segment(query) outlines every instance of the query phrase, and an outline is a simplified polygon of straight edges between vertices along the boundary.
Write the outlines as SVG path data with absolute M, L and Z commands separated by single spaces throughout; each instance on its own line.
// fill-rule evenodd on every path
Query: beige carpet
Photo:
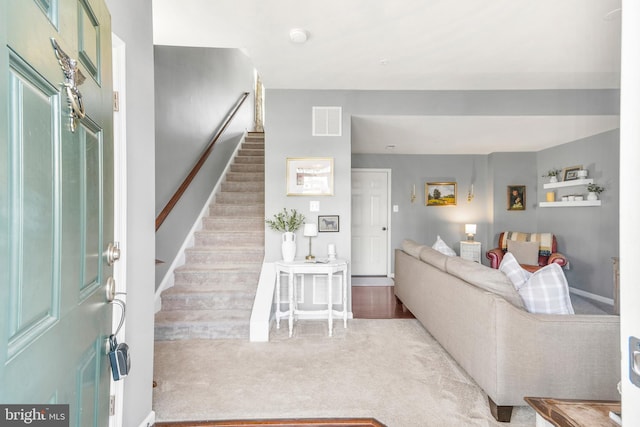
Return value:
M 507 426 L 491 418 L 485 394 L 448 355 L 415 319 L 399 319 L 381 320 L 356 319 L 350 321 L 346 331 L 340 322 L 335 325 L 333 338 L 328 338 L 326 323 L 321 321 L 301 321 L 296 324 L 294 338 L 288 338 L 286 323 L 272 333 L 272 341 L 268 343 L 255 343 L 233 340 L 197 340 L 173 342 L 156 342 L 155 347 L 155 379 L 159 385 L 154 389 L 153 406 L 158 421 L 275 418 L 372 417 L 391 427 L 430 426 Z M 535 426 L 534 411 L 527 406 L 515 407 L 510 427 Z

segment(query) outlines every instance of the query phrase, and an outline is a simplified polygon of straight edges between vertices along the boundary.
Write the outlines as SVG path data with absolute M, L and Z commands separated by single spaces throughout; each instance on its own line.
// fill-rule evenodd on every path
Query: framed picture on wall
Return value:
M 331 196 L 334 192 L 334 175 L 333 158 L 286 158 L 286 192 L 287 196 Z
M 512 210 L 521 211 L 526 209 L 526 186 L 522 185 L 508 185 L 507 188 L 507 210 Z
M 318 216 L 318 232 L 339 232 L 339 215 L 328 215 L 326 216 Z
M 456 205 L 457 197 L 457 186 L 456 182 L 428 182 L 425 186 L 425 194 L 426 206 L 452 206 Z

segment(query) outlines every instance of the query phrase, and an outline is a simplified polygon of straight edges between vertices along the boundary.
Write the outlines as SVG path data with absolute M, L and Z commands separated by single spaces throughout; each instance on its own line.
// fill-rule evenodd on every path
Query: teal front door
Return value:
M 113 271 L 106 257 L 107 248 L 113 237 L 113 156 L 110 16 L 103 0 L 1 0 L 0 5 L 0 282 L 0 404 L 70 404 L 70 426 L 107 426 L 109 421 L 109 367 L 106 344 L 111 331 L 111 307 L 107 298 L 107 281 Z M 69 57 L 56 56 L 54 44 Z

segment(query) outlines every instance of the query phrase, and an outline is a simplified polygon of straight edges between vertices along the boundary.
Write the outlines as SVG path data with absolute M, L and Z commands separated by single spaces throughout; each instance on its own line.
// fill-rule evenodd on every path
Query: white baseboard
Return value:
M 268 342 L 271 323 L 275 284 L 276 280 L 276 276 L 274 263 L 263 263 L 255 298 L 254 299 L 250 321 L 250 342 Z
M 139 426 L 140 427 L 150 427 L 154 426 L 155 422 L 155 412 L 153 411 L 151 411 Z
M 614 301 L 613 299 L 604 297 L 594 294 L 578 289 L 572 287 L 568 287 L 570 292 L 580 296 L 613 306 L 614 305 Z
M 245 139 L 247 135 L 246 131 L 241 141 L 237 146 L 209 196 L 193 226 L 185 238 L 182 245 L 167 271 L 155 293 L 154 303 L 156 314 L 161 308 L 161 293 L 165 290 L 171 288 L 174 284 L 174 273 L 175 269 L 185 264 L 185 251 L 194 245 L 195 237 L 195 232 L 201 230 L 202 226 L 202 219 L 208 214 L 208 210 L 216 195 L 220 188 L 222 183 Z

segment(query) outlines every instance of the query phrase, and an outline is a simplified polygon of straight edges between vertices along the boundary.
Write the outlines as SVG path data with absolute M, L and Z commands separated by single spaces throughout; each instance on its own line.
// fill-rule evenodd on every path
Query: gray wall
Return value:
M 405 237 L 432 244 L 438 234 L 453 248 L 459 251 L 459 241 L 465 238 L 463 225 L 470 221 L 478 224 L 477 240 L 483 243 L 483 251 L 496 245 L 498 233 L 504 230 L 547 231 L 558 233 L 560 248 L 571 260 L 572 268 L 566 272 L 571 286 L 602 296 L 611 297 L 610 263 L 606 262 L 608 258 L 617 254 L 617 182 L 612 174 L 617 173 L 617 148 L 610 147 L 617 138 L 617 131 L 587 139 L 591 144 L 585 149 L 585 141 L 574 142 L 537 153 L 495 153 L 484 156 L 413 156 L 353 154 L 351 166 L 355 168 L 392 168 L 392 204 L 399 204 L 399 212 L 391 214 L 391 247 L 398 247 Z M 267 139 L 267 157 L 266 212 L 269 216 L 284 207 L 294 207 L 308 215 L 308 197 L 297 198 L 285 196 L 285 157 L 290 156 L 346 156 L 339 161 L 346 168 L 349 162 L 347 150 L 362 121 L 357 120 L 359 115 L 480 115 L 619 114 L 619 90 L 473 91 L 406 92 L 402 91 L 301 91 L 271 90 L 266 95 Z M 544 199 L 541 174 L 553 166 L 560 168 L 582 163 L 596 166 L 592 173 L 607 173 L 605 185 L 611 185 L 610 194 L 604 194 L 602 208 L 538 208 L 537 202 Z M 441 208 L 425 207 L 423 190 L 419 191 L 420 199 L 411 205 L 408 193 L 414 183 L 418 189 L 430 180 L 458 182 L 458 203 L 456 207 Z M 343 136 L 339 138 L 311 138 L 311 109 L 313 105 L 343 106 Z M 340 197 L 330 198 L 326 203 L 321 199 L 321 214 L 341 214 L 350 210 L 350 197 L 342 197 L 350 188 L 350 174 L 337 168 L 336 184 Z M 525 211 L 507 211 L 507 185 L 525 185 L 527 189 L 527 202 Z M 267 258 L 279 260 L 279 235 L 267 230 Z M 350 246 L 349 222 L 341 216 L 341 233 L 338 249 L 341 256 L 348 258 L 340 248 Z M 575 249 L 569 241 L 583 242 L 586 231 L 588 237 L 602 247 L 589 251 Z M 468 204 L 465 195 L 472 180 L 476 198 Z M 316 247 L 326 250 L 325 240 Z M 594 275 L 594 266 L 598 266 L 598 273 Z
M 539 186 L 538 191 L 538 201 L 544 201 L 546 191 L 543 187 L 544 179 L 540 177 L 549 168 L 581 165 L 589 171 L 589 178 L 606 189 L 600 196 L 602 207 L 560 208 L 537 208 L 538 226 L 541 230 L 549 230 L 557 235 L 559 250 L 570 258 L 570 268 L 566 273 L 567 278 L 572 286 L 608 298 L 613 298 L 613 270 L 611 258 L 619 256 L 619 223 L 620 197 L 619 193 L 620 137 L 619 130 L 615 130 L 538 152 L 537 157 Z M 588 195 L 585 186 L 556 189 L 556 198 L 570 194 Z
M 112 31 L 126 43 L 127 122 L 127 172 L 128 176 L 127 191 L 127 246 L 123 248 L 123 256 L 127 258 L 127 310 L 126 341 L 131 349 L 134 361 L 131 373 L 124 382 L 124 411 L 123 426 L 138 426 L 152 411 L 153 354 L 154 344 L 154 258 L 155 253 L 154 206 L 155 185 L 154 154 L 154 84 L 151 0 L 131 2 L 127 0 L 106 0 L 112 16 Z
M 248 57 L 237 49 L 221 49 L 155 46 L 154 51 L 155 56 L 156 168 L 156 198 L 155 211 L 158 215 L 187 175 L 234 105 L 243 92 L 251 93 L 221 138 L 217 141 L 209 158 L 191 185 L 156 234 L 156 258 L 165 261 L 156 268 L 156 288 L 160 283 L 224 169 L 245 131 L 253 130 L 254 112 L 254 69 Z

